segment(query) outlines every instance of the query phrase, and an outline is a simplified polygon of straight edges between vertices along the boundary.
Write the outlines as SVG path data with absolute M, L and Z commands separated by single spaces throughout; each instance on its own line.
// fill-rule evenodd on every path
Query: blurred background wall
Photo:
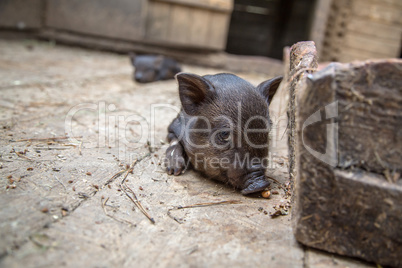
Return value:
M 0 0 L 0 35 L 4 36 L 11 33 L 25 33 L 37 37 L 64 41 L 68 39 L 70 43 L 88 46 L 107 43 L 109 47 L 115 45 L 117 50 L 125 48 L 118 42 L 136 44 L 142 52 L 155 52 L 155 48 L 172 49 L 196 53 L 217 52 L 226 52 L 231 54 L 260 56 L 281 59 L 283 48 L 299 41 L 310 40 L 315 41 L 322 61 L 338 61 L 345 62 L 375 58 L 401 57 L 402 19 L 402 0 L 396 0 L 134 0 L 29 0 Z

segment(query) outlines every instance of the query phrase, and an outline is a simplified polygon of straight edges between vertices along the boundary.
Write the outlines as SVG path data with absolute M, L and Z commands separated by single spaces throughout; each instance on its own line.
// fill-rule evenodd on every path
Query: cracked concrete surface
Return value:
M 176 81 L 165 81 L 142 85 L 131 81 L 132 69 L 127 56 L 55 45 L 51 43 L 31 41 L 4 41 L 0 42 L 0 155 L 0 267 L 219 267 L 223 266 L 244 267 L 367 267 L 371 266 L 356 260 L 335 256 L 304 248 L 295 241 L 290 224 L 290 215 L 272 218 L 268 214 L 275 212 L 274 205 L 286 202 L 284 190 L 277 184 L 272 184 L 278 194 L 269 199 L 245 197 L 230 187 L 207 179 L 190 170 L 180 177 L 168 176 L 159 164 L 166 148 L 165 140 L 168 125 L 177 113 L 172 107 L 179 107 Z M 152 224 L 118 187 L 128 167 L 137 159 L 142 159 L 136 162 L 132 173 L 128 174 L 126 181 L 156 223 Z M 277 167 L 273 175 L 282 185 L 288 181 L 286 155 L 282 153 L 276 159 Z M 239 203 L 183 209 L 172 209 L 178 206 L 234 200 Z M 223 71 L 184 65 L 184 70 L 204 75 Z M 239 74 L 254 85 L 270 77 L 254 74 Z M 286 143 L 286 138 L 277 141 L 279 145 Z M 113 176 L 120 171 L 121 177 Z

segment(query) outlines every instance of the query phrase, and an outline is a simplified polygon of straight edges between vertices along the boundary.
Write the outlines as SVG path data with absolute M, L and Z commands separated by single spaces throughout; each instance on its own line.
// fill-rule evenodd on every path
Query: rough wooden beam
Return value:
M 297 240 L 305 245 L 339 254 L 358 257 L 384 265 L 400 267 L 402 263 L 401 255 L 402 249 L 402 183 L 401 177 L 402 168 L 402 111 L 402 60 L 390 60 L 349 64 L 332 64 L 321 71 L 309 76 L 308 82 L 298 105 L 297 122 L 297 136 L 296 161 L 297 165 L 296 200 L 293 215 L 294 232 Z

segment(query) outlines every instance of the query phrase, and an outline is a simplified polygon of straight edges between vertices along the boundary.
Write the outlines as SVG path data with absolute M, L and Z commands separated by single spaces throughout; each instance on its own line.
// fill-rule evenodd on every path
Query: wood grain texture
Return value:
M 152 0 L 155 1 L 169 3 L 171 3 L 177 5 L 181 5 L 200 8 L 204 9 L 208 9 L 216 11 L 223 11 L 230 12 L 233 8 L 233 1 L 231 0 Z
M 55 0 L 47 2 L 46 22 L 46 26 L 53 28 L 65 30 L 92 35 L 122 39 L 127 40 L 142 40 L 145 28 L 145 18 L 147 11 L 147 0 L 136 1 L 124 0 L 111 1 L 105 0 L 89 0 L 85 1 L 75 0 L 69 1 Z
M 400 257 L 402 249 L 401 231 L 399 227 L 402 223 L 402 182 L 400 178 L 402 157 L 402 110 L 402 61 L 397 59 L 349 64 L 332 64 L 322 70 L 311 75 L 305 85 L 305 90 L 298 107 L 297 130 L 297 166 L 296 203 L 293 216 L 294 232 L 298 241 L 309 246 L 335 253 L 362 258 L 376 263 L 398 267 L 402 265 Z M 304 125 L 317 110 L 321 120 L 314 124 Z M 336 114 L 327 109 L 328 104 L 336 104 Z M 315 157 L 311 150 L 319 153 Z
M 289 122 L 288 124 L 289 128 L 288 133 L 289 159 L 289 172 L 292 186 L 297 176 L 296 161 L 296 151 L 297 137 L 296 133 L 297 125 L 296 127 L 297 120 L 296 116 L 298 103 L 298 96 L 307 74 L 312 73 L 318 67 L 317 60 L 317 53 L 314 42 L 310 41 L 306 42 L 300 42 L 294 45 L 290 49 L 290 68 L 288 78 L 289 101 L 288 108 L 288 118 Z
M 176 47 L 216 50 L 224 50 L 226 46 L 226 41 L 231 9 L 227 8 L 232 8 L 231 1 L 223 1 L 225 9 L 214 7 L 215 1 L 203 1 L 197 5 L 194 1 L 168 1 L 150 1 L 149 5 L 145 38 L 146 41 Z
M 402 7 L 401 2 L 392 0 L 386 1 L 369 0 L 369 1 L 356 0 L 350 1 L 341 0 L 333 2 L 327 26 L 322 56 L 322 61 L 334 61 L 349 62 L 355 60 L 362 60 L 384 58 L 396 58 L 400 55 L 402 39 Z
M 18 28 L 19 30 L 39 28 L 43 26 L 42 24 L 43 4 L 42 0 L 34 0 L 30 1 L 18 0 L 2 0 L 0 3 L 0 27 Z
M 53 47 L 46 42 L 33 42 L 34 50 L 26 50 L 26 41 L 0 41 L 0 63 L 2 70 L 0 77 L 1 96 L 0 161 L 0 267 L 239 267 L 255 267 L 266 266 L 290 268 L 303 266 L 303 248 L 298 245 L 291 232 L 290 215 L 273 219 L 268 215 L 275 212 L 274 205 L 283 201 L 285 191 L 276 184 L 271 185 L 280 194 L 273 194 L 270 199 L 246 197 L 226 185 L 204 178 L 198 173 L 189 170 L 179 177 L 167 175 L 159 163 L 165 154 L 167 145 L 164 141 L 169 123 L 177 114 L 177 110 L 163 107 L 154 109 L 154 104 L 169 104 L 181 109 L 176 80 L 145 84 L 132 82 L 132 68 L 128 56 L 57 45 Z M 75 114 L 70 133 L 82 137 L 81 155 L 78 142 L 73 146 L 65 139 L 49 145 L 47 138 L 66 134 L 65 118 L 71 109 L 83 103 L 98 105 L 99 110 L 85 109 Z M 137 198 L 157 223 L 152 224 L 120 189 L 120 183 L 126 174 L 117 178 L 113 176 L 138 159 L 132 174 L 128 174 L 127 185 L 137 194 Z M 184 65 L 185 71 L 202 75 L 228 71 Z M 183 209 L 176 208 L 201 203 L 225 202 L 232 199 L 241 203 Z M 267 74 L 243 73 L 242 77 L 256 85 L 267 78 Z M 146 142 L 138 143 L 141 133 L 147 138 L 154 135 L 156 148 L 148 157 L 142 158 L 150 152 Z M 282 184 L 288 181 L 286 163 L 277 169 L 276 178 Z M 141 118 L 142 123 L 150 122 L 154 129 L 151 133 L 135 122 Z M 17 151 L 29 150 L 24 155 L 32 160 L 22 158 L 11 152 L 13 148 Z M 7 177 L 11 175 L 15 182 L 11 183 Z M 30 138 L 44 139 L 30 142 Z M 154 122 L 151 111 L 155 111 Z M 47 213 L 41 211 L 45 208 L 49 209 Z
M 320 1 L 316 1 L 313 20 L 310 31 L 310 40 L 312 40 L 315 42 L 317 50 L 319 54 L 318 55 L 322 54 L 321 48 L 322 48 L 325 36 L 326 24 L 327 26 L 331 6 L 332 2 L 332 0 L 318 0 Z

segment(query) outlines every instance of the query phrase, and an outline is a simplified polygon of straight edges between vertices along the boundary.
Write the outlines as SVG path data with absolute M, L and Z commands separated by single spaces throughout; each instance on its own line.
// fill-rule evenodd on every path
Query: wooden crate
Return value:
M 399 0 L 339 0 L 332 1 L 332 5 L 327 22 L 326 31 L 320 56 L 320 60 L 325 61 L 332 61 L 349 62 L 355 60 L 360 60 L 380 58 L 390 58 L 399 57 L 401 52 L 402 30 L 402 2 Z
M 233 6 L 232 0 L 159 0 L 149 0 L 146 33 L 146 40 L 156 43 L 168 45 L 206 49 L 221 50 L 225 49 L 230 16 Z

